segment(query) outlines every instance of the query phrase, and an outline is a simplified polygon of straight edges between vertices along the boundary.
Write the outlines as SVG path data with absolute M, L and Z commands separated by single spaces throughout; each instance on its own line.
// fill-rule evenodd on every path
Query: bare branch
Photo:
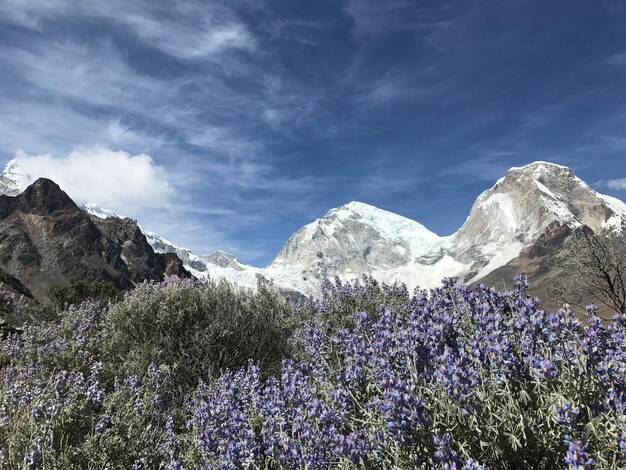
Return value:
M 553 263 L 560 275 L 548 291 L 555 299 L 575 305 L 579 305 L 592 298 L 616 311 L 624 312 L 626 308 L 626 241 L 623 235 L 613 232 L 594 233 L 587 230 L 572 236 L 566 247 L 556 258 Z

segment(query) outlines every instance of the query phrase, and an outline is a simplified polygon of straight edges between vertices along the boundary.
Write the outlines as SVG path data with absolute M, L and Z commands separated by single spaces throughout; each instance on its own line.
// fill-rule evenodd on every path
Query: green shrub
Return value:
M 64 284 L 50 286 L 48 290 L 48 299 L 59 311 L 71 305 L 78 305 L 88 299 L 96 302 L 105 304 L 110 301 L 114 302 L 119 301 L 122 297 L 120 291 L 109 281 L 94 281 L 72 280 Z
M 225 370 L 234 370 L 246 365 L 249 359 L 259 363 L 268 374 L 278 370 L 282 359 L 291 354 L 290 307 L 269 289 L 261 289 L 256 293 L 236 288 L 224 281 L 200 283 L 189 280 L 172 279 L 159 284 L 145 283 L 126 295 L 124 300 L 111 307 L 106 317 L 103 334 L 103 352 L 107 362 L 127 374 L 141 374 L 152 363 L 156 364 L 165 372 L 172 384 L 180 390 L 186 390 L 197 385 L 199 378 L 213 377 Z

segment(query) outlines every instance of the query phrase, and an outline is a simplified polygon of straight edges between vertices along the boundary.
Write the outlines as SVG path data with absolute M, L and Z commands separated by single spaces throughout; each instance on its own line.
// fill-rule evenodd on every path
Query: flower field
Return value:
M 406 468 L 477 469 L 626 468 L 626 317 L 622 314 L 603 324 L 590 305 L 582 322 L 570 311 L 544 312 L 538 299 L 525 295 L 526 278 L 519 276 L 512 291 L 500 292 L 483 287 L 457 287 L 451 278 L 440 288 L 410 294 L 403 285 L 381 285 L 369 278 L 352 284 L 326 283 L 322 300 L 309 299 L 292 308 L 264 288 L 255 294 L 212 282 L 205 284 L 171 278 L 160 284 L 142 284 L 115 304 L 86 302 L 51 315 L 7 298 L 4 307 L 30 320 L 21 334 L 8 334 L 0 349 L 0 468 L 322 469 L 402 469 Z

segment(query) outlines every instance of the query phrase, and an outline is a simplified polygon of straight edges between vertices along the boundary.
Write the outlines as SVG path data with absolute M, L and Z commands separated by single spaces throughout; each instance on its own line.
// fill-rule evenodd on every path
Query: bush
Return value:
M 226 282 L 183 280 L 172 278 L 162 283 L 144 283 L 126 295 L 123 301 L 110 308 L 103 329 L 104 356 L 109 364 L 129 374 L 140 374 L 152 363 L 158 364 L 167 375 L 172 385 L 178 389 L 187 390 L 197 385 L 200 378 L 207 379 L 227 370 L 237 370 L 253 360 L 262 366 L 268 374 L 279 370 L 282 359 L 291 354 L 291 341 L 290 310 L 287 304 L 269 289 L 261 289 L 256 293 L 236 288 Z
M 290 353 L 290 314 L 288 306 L 268 289 L 262 289 L 257 293 L 235 289 L 226 283 L 203 283 L 171 278 L 162 283 L 143 283 L 115 305 L 89 300 L 82 302 L 44 320 L 38 309 L 32 322 L 23 323 L 21 334 L 10 334 L 0 345 L 0 468 L 81 468 L 162 468 L 178 451 L 178 440 L 185 437 L 185 392 L 195 388 L 200 378 L 210 383 L 221 370 L 238 369 L 252 359 L 265 366 L 268 371 L 278 370 L 284 354 Z
M 62 285 L 53 285 L 49 287 L 47 296 L 50 301 L 57 310 L 62 310 L 72 305 L 77 305 L 89 299 L 89 300 L 105 304 L 109 302 L 114 302 L 119 301 L 122 297 L 121 292 L 109 281 L 94 281 L 72 280 Z
M 193 410 L 193 438 L 202 451 L 187 460 L 189 467 L 243 468 L 248 465 L 260 468 L 414 468 L 515 469 L 588 468 L 593 462 L 600 468 L 618 468 L 626 462 L 626 427 L 625 404 L 626 380 L 626 317 L 621 315 L 605 326 L 590 308 L 587 329 L 568 311 L 549 314 L 541 310 L 538 300 L 524 295 L 525 279 L 520 278 L 515 291 L 501 293 L 485 288 L 453 287 L 454 280 L 446 280 L 443 288 L 419 292 L 407 300 L 402 289 L 369 282 L 333 286 L 330 301 L 310 302 L 303 311 L 319 309 L 319 318 L 310 317 L 300 333 L 307 349 L 307 360 L 286 362 L 280 375 L 266 382 L 259 380 L 259 369 L 253 365 L 236 373 L 225 374 L 214 386 L 199 391 Z M 353 312 L 349 327 L 336 329 L 337 312 L 343 312 L 361 296 L 360 304 L 372 306 L 377 299 L 387 299 L 392 306 Z

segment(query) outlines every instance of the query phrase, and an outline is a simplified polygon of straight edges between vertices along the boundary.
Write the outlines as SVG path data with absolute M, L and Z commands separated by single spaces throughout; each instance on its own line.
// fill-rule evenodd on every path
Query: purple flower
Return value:
M 593 464 L 594 460 L 588 456 L 587 448 L 588 446 L 580 440 L 576 441 L 572 440 L 569 444 L 568 450 L 564 459 L 568 466 L 569 470 L 583 470 L 587 467 Z
M 137 390 L 139 383 L 139 379 L 136 375 L 132 375 L 125 378 L 124 383 L 133 393 Z
M 111 417 L 108 415 L 102 415 L 96 424 L 95 427 L 96 432 L 101 433 L 107 430 L 111 425 Z
M 626 461 L 626 430 L 625 428 L 617 438 L 619 451 L 618 452 L 618 457 L 620 461 Z
M 28 470 L 34 470 L 39 468 L 41 462 L 42 454 L 41 442 L 41 438 L 36 438 L 34 445 L 29 449 L 24 459 L 24 462 Z

